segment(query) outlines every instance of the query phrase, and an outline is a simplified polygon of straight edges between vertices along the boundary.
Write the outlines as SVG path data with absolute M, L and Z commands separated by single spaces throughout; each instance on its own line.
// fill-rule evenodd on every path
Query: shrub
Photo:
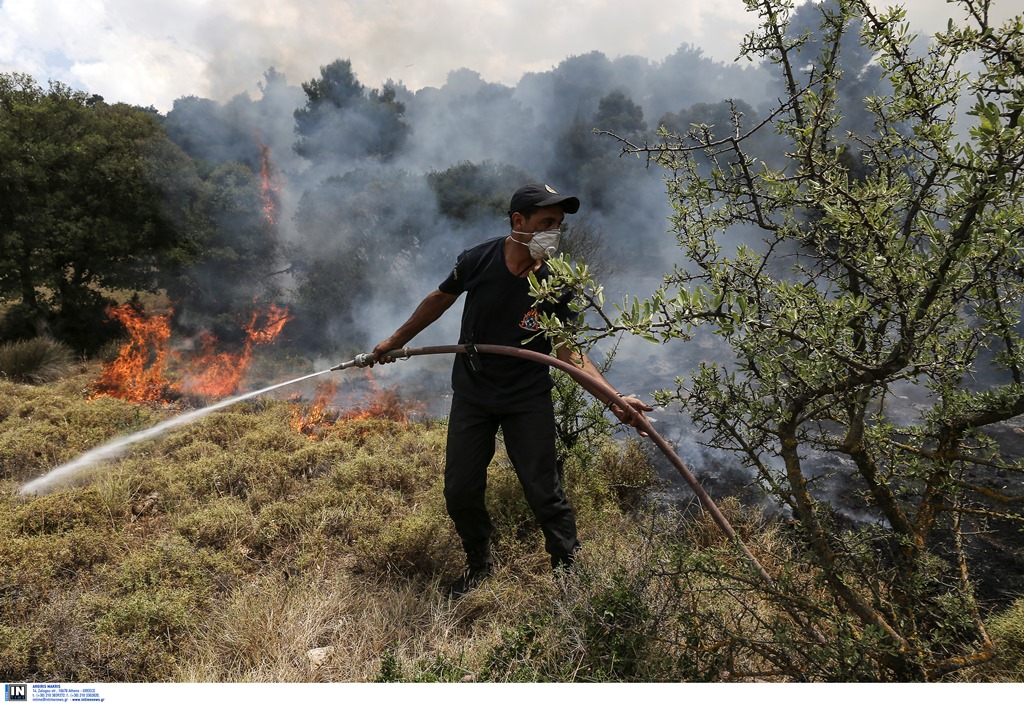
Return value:
M 197 548 L 209 547 L 222 550 L 232 545 L 246 542 L 253 533 L 253 517 L 245 502 L 230 496 L 215 501 L 183 516 L 177 521 L 176 528 L 177 532 Z
M 1009 609 L 992 618 L 989 624 L 989 630 L 996 649 L 996 659 L 987 667 L 991 672 L 993 680 L 1019 683 L 1024 681 L 1024 599 L 1018 599 Z
M 0 518 L 0 525 L 8 534 L 29 535 L 64 534 L 88 527 L 98 527 L 110 524 L 110 518 L 106 511 L 100 493 L 95 489 L 87 489 L 76 492 L 63 492 L 42 496 L 18 506 Z
M 0 345 L 0 375 L 17 382 L 36 384 L 47 383 L 61 378 L 68 373 L 75 360 L 73 351 L 62 342 L 43 337 L 38 337 L 33 339 L 9 342 Z
M 362 569 L 369 573 L 384 575 L 400 574 L 404 576 L 420 575 L 431 575 L 443 569 L 457 543 L 451 536 L 446 516 L 434 506 L 426 506 L 385 522 L 379 533 L 358 539 L 353 547 Z

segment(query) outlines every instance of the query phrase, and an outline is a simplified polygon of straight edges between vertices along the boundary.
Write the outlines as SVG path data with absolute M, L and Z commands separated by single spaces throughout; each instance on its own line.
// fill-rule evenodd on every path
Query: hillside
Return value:
M 39 386 L 0 381 L 0 468 L 3 478 L 0 559 L 7 566 L 0 582 L 0 679 L 36 681 L 575 681 L 862 680 L 863 673 L 832 659 L 833 648 L 854 647 L 849 634 L 840 633 L 815 663 L 782 648 L 793 625 L 742 576 L 742 564 L 703 514 L 680 515 L 647 505 L 642 496 L 657 483 L 643 445 L 609 440 L 566 462 L 567 487 L 577 511 L 585 548 L 577 570 L 563 582 L 552 580 L 537 527 L 502 451 L 492 467 L 489 498 L 497 529 L 497 574 L 479 590 L 449 602 L 439 587 L 461 569 L 461 551 L 444 511 L 441 483 L 445 426 L 438 420 L 329 412 L 310 433 L 309 399 L 262 397 L 237 404 L 144 444 L 77 477 L 77 486 L 27 498 L 16 491 L 21 484 L 113 437 L 146 428 L 184 408 L 89 397 L 99 368 L 84 363 L 68 378 Z M 812 571 L 802 566 L 786 529 L 727 499 L 722 506 L 759 559 L 809 598 L 817 591 Z M 968 677 L 1020 681 L 1021 602 L 992 624 L 1004 656 Z

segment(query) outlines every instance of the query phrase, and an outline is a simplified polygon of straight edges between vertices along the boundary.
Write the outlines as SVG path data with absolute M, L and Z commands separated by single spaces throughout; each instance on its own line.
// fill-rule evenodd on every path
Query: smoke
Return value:
M 288 272 L 273 279 L 296 317 L 284 333 L 291 345 L 325 364 L 368 350 L 394 331 L 447 275 L 459 251 L 507 231 L 506 205 L 513 189 L 523 181 L 540 181 L 580 197 L 588 228 L 601 234 L 607 300 L 649 295 L 674 265 L 687 266 L 670 228 L 671 209 L 661 167 L 622 154 L 620 143 L 593 130 L 627 131 L 634 143 L 656 143 L 658 125 L 704 122 L 729 130 L 725 99 L 741 104 L 748 126 L 757 123 L 778 101 L 782 88 L 767 68 L 716 61 L 695 45 L 683 44 L 659 63 L 639 56 L 609 57 L 598 51 L 570 56 L 553 67 L 531 71 L 508 83 L 491 82 L 475 69 L 453 68 L 440 86 L 413 89 L 399 82 L 364 83 L 356 63 L 341 59 L 321 66 L 319 75 L 290 75 L 265 66 L 257 94 L 241 93 L 221 102 L 191 97 L 180 98 L 164 118 L 171 136 L 188 154 L 213 169 L 229 162 L 241 162 L 258 174 L 259 144 L 265 145 L 278 185 L 279 214 L 274 233 L 280 245 L 273 269 Z M 670 388 L 705 360 L 722 360 L 720 344 L 709 336 L 660 346 L 636 339 L 609 340 L 592 351 L 597 362 L 616 352 L 608 378 L 622 391 L 648 398 L 655 389 Z M 397 385 L 410 400 L 431 401 L 430 412 L 445 411 L 451 360 L 430 357 L 375 369 L 383 383 Z M 685 459 L 724 477 L 736 459 L 698 448 L 689 418 L 673 411 L 657 413 L 658 429 L 678 445 Z M 865 91 L 877 88 L 877 71 L 857 49 L 851 49 L 844 70 L 857 78 L 842 99 L 850 110 L 844 129 L 868 129 L 867 117 L 856 108 Z M 457 337 L 462 301 L 411 342 L 415 346 L 453 343 Z M 736 229 L 721 244 L 756 243 L 755 233 Z M 813 14 L 802 6 L 794 17 L 794 27 L 802 28 Z M 773 151 L 775 145 L 766 137 L 758 147 Z M 241 286 L 237 295 L 251 297 L 252 290 Z
M 255 94 L 240 93 L 221 102 L 185 96 L 164 117 L 170 135 L 190 156 L 211 167 L 239 161 L 258 174 L 260 145 L 265 147 L 277 182 L 279 259 L 271 269 L 288 272 L 273 279 L 295 316 L 283 333 L 289 344 L 323 364 L 369 350 L 404 322 L 419 301 L 446 277 L 459 251 L 507 231 L 507 202 L 514 188 L 526 181 L 544 182 L 582 199 L 581 219 L 600 237 L 604 285 L 609 300 L 650 294 L 673 264 L 686 265 L 668 225 L 672 214 L 661 167 L 622 154 L 621 144 L 594 129 L 625 131 L 635 141 L 657 143 L 656 129 L 668 116 L 733 99 L 755 106 L 771 103 L 769 75 L 760 67 L 715 61 L 694 45 L 683 44 L 659 63 L 639 56 L 608 57 L 597 51 L 571 56 L 545 70 L 532 71 L 507 84 L 489 81 L 470 67 L 451 69 L 442 85 L 413 90 L 400 83 L 364 84 L 353 61 L 326 62 L 315 75 L 290 76 L 268 64 Z M 608 376 L 621 390 L 647 398 L 716 353 L 698 345 L 660 346 L 637 340 L 622 340 Z M 450 361 L 442 358 L 392 364 L 375 370 L 383 383 L 396 384 L 409 399 L 430 402 L 429 410 L 444 412 L 449 391 Z M 462 301 L 411 342 L 415 345 L 450 344 L 458 339 Z M 687 433 L 685 418 L 666 411 L 658 429 Z M 598 362 L 612 352 L 611 340 L 591 351 Z M 251 286 L 238 286 L 239 305 L 252 298 Z M 183 309 L 183 319 L 201 317 Z

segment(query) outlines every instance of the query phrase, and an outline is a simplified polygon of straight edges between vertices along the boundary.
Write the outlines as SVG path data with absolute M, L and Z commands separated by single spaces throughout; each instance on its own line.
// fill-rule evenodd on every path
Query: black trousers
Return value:
M 498 428 L 502 429 L 507 453 L 520 481 L 527 502 L 537 519 L 545 537 L 545 549 L 550 554 L 553 567 L 569 564 L 579 547 L 574 513 L 559 479 L 556 462 L 554 410 L 549 392 L 520 404 L 513 410 L 490 408 L 453 396 L 448 428 L 444 492 L 447 509 L 468 556 L 470 566 L 486 552 L 493 526 L 485 504 L 487 469 L 495 453 L 495 441 Z

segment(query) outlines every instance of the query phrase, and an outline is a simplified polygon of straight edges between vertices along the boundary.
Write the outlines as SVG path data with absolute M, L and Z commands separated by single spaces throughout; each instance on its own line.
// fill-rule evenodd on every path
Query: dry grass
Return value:
M 56 381 L 69 373 L 75 362 L 75 356 L 71 348 L 61 342 L 41 337 L 29 340 L 0 343 L 0 377 L 17 382 L 40 384 Z
M 787 667 L 806 665 L 827 672 L 842 650 L 806 651 L 785 612 L 747 577 L 747 567 L 706 515 L 683 516 L 642 509 L 645 486 L 654 485 L 650 464 L 637 446 L 615 444 L 594 448 L 595 465 L 566 465 L 567 489 L 576 507 L 584 550 L 572 575 L 553 581 L 540 534 L 502 451 L 492 465 L 488 499 L 496 527 L 496 575 L 477 590 L 454 603 L 442 595 L 442 584 L 460 572 L 464 558 L 444 509 L 441 482 L 445 428 L 440 422 L 405 423 L 373 418 L 337 424 L 315 441 L 292 429 L 289 402 L 267 399 L 235 405 L 91 470 L 74 486 L 43 496 L 19 497 L 17 486 L 109 437 L 153 424 L 173 411 L 109 399 L 85 400 L 89 372 L 41 387 L 0 381 L 0 562 L 0 677 L 6 680 L 280 682 L 426 681 L 683 681 L 787 678 Z M 822 592 L 785 527 L 725 499 L 721 506 L 754 553 L 793 593 L 812 601 Z M 1009 613 L 996 629 L 1004 648 L 1000 681 L 1020 657 L 1019 618 Z

